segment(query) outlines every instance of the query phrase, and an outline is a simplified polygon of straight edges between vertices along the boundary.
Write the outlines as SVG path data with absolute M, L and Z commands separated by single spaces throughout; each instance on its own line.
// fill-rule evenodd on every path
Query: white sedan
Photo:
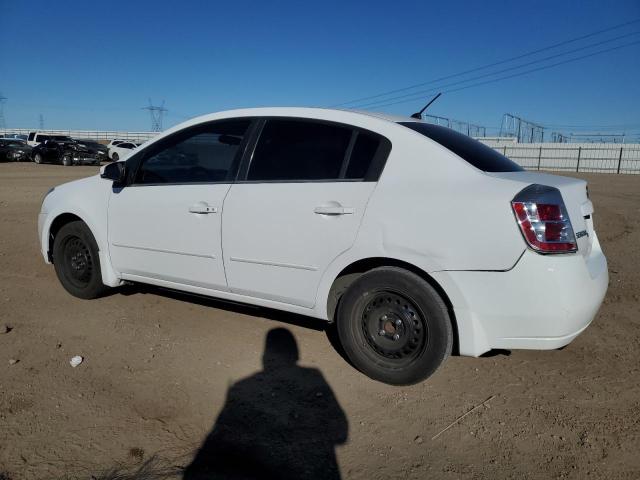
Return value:
M 336 323 L 340 341 L 353 364 L 372 378 L 392 384 L 411 384 L 430 376 L 454 349 L 463 355 L 478 356 L 492 349 L 556 349 L 569 343 L 587 327 L 597 313 L 608 286 L 607 264 L 593 226 L 593 209 L 584 180 L 530 172 L 490 148 L 460 133 L 411 118 L 324 109 L 298 108 L 268 108 L 230 111 L 203 116 L 178 125 L 134 151 L 127 161 L 106 165 L 99 175 L 58 186 L 44 197 L 38 223 L 42 253 L 46 262 L 53 263 L 60 282 L 69 293 L 80 298 L 95 298 L 126 282 L 138 282 L 306 315 Z
M 111 159 L 114 161 L 125 160 L 138 146 L 139 145 L 132 142 L 123 142 L 110 146 L 108 152 L 110 160 Z

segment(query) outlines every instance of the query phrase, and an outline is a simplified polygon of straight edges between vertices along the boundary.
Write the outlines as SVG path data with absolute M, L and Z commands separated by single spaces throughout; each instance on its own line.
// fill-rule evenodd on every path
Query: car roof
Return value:
M 346 109 L 338 109 L 311 107 L 257 107 L 253 108 L 236 109 L 217 112 L 195 117 L 173 127 L 167 131 L 175 131 L 193 125 L 208 121 L 218 120 L 237 117 L 258 117 L 279 116 L 299 118 L 325 119 L 325 120 L 348 123 L 358 117 L 363 117 L 370 120 L 381 120 L 387 122 L 396 124 L 399 122 L 419 122 L 421 121 L 407 116 L 390 115 L 385 113 Z

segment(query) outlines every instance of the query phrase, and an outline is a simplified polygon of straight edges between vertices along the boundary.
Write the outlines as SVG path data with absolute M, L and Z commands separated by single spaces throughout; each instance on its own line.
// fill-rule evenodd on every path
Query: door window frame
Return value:
M 125 183 L 125 187 L 167 186 L 190 185 L 231 184 L 235 182 L 239 168 L 244 157 L 248 146 L 255 133 L 255 119 L 252 117 L 235 117 L 210 121 L 197 124 L 175 132 L 151 144 L 147 147 L 138 151 L 133 150 L 134 153 L 125 161 L 127 168 L 127 178 Z M 238 122 L 243 121 L 249 122 L 249 124 L 230 167 L 225 180 L 217 181 L 191 182 L 151 183 L 135 183 L 135 180 L 142 165 L 146 160 L 172 145 L 188 139 L 195 135 L 200 131 L 204 133 L 209 127 L 224 123 Z
M 328 183 L 351 182 L 378 182 L 392 148 L 390 140 L 379 133 L 355 126 L 338 122 L 320 119 L 302 117 L 282 116 L 256 117 L 256 123 L 252 138 L 247 146 L 245 154 L 242 159 L 235 183 L 243 184 L 278 183 Z M 247 178 L 259 140 L 267 122 L 275 120 L 303 122 L 327 125 L 351 130 L 351 136 L 340 170 L 340 177 L 332 179 L 319 179 L 269 180 L 248 180 Z M 374 136 L 380 140 L 377 150 L 372 159 L 366 174 L 363 178 L 344 178 L 346 174 L 356 140 L 359 133 L 365 133 Z

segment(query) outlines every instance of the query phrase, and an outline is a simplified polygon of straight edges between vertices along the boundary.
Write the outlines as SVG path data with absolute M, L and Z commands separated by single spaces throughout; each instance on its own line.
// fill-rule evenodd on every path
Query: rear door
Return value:
M 114 267 L 128 279 L 157 279 L 174 283 L 225 291 L 227 287 L 223 264 L 220 233 L 223 201 L 237 172 L 243 146 L 243 141 L 251 120 L 243 119 L 214 122 L 193 127 L 176 133 L 141 151 L 127 162 L 127 169 L 132 171 L 130 184 L 121 189 L 114 189 L 109 201 L 108 222 L 109 249 Z
M 314 307 L 317 288 L 323 273 L 332 260 L 352 246 L 368 201 L 390 150 L 389 140 L 371 132 L 357 130 L 345 125 L 302 119 L 275 118 L 264 120 L 253 154 L 243 167 L 239 181 L 232 186 L 224 204 L 222 234 L 225 268 L 231 292 L 307 307 Z

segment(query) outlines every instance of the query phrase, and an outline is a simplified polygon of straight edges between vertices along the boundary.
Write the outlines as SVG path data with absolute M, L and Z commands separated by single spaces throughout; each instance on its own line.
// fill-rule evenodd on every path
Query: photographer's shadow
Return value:
M 285 327 L 268 331 L 263 358 L 263 370 L 230 386 L 225 404 L 211 432 L 184 473 L 184 480 L 239 479 L 340 479 L 340 474 L 335 453 L 335 446 L 345 443 L 348 437 L 348 422 L 330 387 L 319 370 L 297 366 L 298 348 L 293 336 Z

